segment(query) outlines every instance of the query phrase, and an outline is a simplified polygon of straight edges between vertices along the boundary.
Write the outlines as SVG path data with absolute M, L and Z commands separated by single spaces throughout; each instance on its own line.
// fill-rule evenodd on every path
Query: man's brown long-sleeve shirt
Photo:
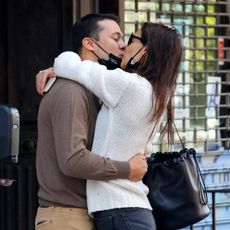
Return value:
M 36 165 L 39 188 L 38 197 L 41 205 L 68 206 L 82 208 L 86 208 L 86 179 L 102 180 L 106 180 L 118 178 L 128 178 L 130 170 L 128 162 L 119 162 L 103 158 L 89 151 L 91 148 L 95 123 L 97 114 L 97 109 L 93 95 L 82 86 L 69 80 L 58 78 L 55 83 L 47 94 L 43 98 L 40 105 L 38 116 L 38 133 L 37 154 Z

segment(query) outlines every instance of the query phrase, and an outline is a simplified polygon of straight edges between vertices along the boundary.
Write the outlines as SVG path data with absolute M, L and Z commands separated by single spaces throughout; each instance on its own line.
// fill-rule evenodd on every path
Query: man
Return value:
M 143 176 L 147 169 L 147 165 L 143 155 L 138 154 L 127 162 L 121 162 L 103 158 L 89 151 L 91 148 L 93 137 L 93 131 L 98 110 L 100 106 L 96 98 L 82 86 L 71 81 L 59 78 L 46 95 L 42 99 L 38 115 L 38 129 L 37 160 L 36 164 L 39 187 L 38 195 L 40 204 L 36 218 L 36 229 L 53 229 L 57 230 L 70 229 L 81 229 L 83 230 L 94 229 L 94 224 L 87 214 L 86 193 L 86 179 L 101 180 L 106 180 L 120 178 L 127 178 L 134 181 L 140 180 Z M 119 63 L 119 59 L 123 56 L 125 45 L 122 39 L 122 34 L 118 25 L 117 18 L 111 15 L 95 14 L 91 14 L 84 17 L 74 26 L 73 35 L 73 50 L 79 54 L 82 60 L 88 60 L 97 61 L 111 68 L 115 68 Z M 111 53 L 108 61 L 108 49 Z M 37 75 L 41 76 L 47 72 L 43 72 Z

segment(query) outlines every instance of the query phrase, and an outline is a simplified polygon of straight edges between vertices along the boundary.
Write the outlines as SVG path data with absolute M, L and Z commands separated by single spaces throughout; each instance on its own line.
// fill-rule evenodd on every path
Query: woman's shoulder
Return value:
M 139 88 L 146 88 L 144 89 L 148 90 L 152 91 L 152 86 L 150 82 L 144 77 L 141 76 L 137 74 L 133 74 L 132 76 L 132 80 L 131 83 L 132 87 Z

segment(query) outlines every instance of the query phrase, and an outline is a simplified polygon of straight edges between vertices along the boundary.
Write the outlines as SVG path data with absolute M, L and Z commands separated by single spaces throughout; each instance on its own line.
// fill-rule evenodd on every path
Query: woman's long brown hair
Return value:
M 176 85 L 176 81 L 178 76 L 180 64 L 182 57 L 182 47 L 180 35 L 176 29 L 165 25 L 160 23 L 153 23 L 149 22 L 143 24 L 141 28 L 142 33 L 142 37 L 146 43 L 146 47 L 147 51 L 146 56 L 142 58 L 142 63 L 138 69 L 137 73 L 146 78 L 151 84 L 153 88 L 153 97 L 152 116 L 151 121 L 153 121 L 157 124 L 165 110 L 167 110 L 167 122 L 164 131 L 167 131 L 169 143 L 171 143 L 172 139 L 173 110 L 173 101 L 172 99 L 175 91 Z

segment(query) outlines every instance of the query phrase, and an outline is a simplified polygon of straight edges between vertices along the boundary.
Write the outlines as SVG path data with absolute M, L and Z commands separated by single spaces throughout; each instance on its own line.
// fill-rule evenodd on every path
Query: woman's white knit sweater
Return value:
M 154 123 L 150 122 L 152 103 L 152 96 L 153 94 L 151 85 L 146 79 L 134 74 L 128 73 L 120 69 L 108 70 L 103 66 L 91 61 L 81 61 L 78 55 L 72 52 L 64 52 L 55 59 L 54 68 L 55 74 L 61 77 L 70 79 L 79 82 L 95 94 L 103 103 L 97 119 L 93 144 L 92 151 L 96 154 L 116 160 L 123 161 L 128 161 L 131 157 L 137 153 L 146 153 L 151 151 L 151 140 L 150 136 L 154 127 Z M 133 182 L 127 179 L 115 179 L 117 180 L 99 181 L 87 180 L 87 201 L 89 213 L 116 208 L 136 207 L 152 209 L 147 198 L 148 188 L 141 182 Z

